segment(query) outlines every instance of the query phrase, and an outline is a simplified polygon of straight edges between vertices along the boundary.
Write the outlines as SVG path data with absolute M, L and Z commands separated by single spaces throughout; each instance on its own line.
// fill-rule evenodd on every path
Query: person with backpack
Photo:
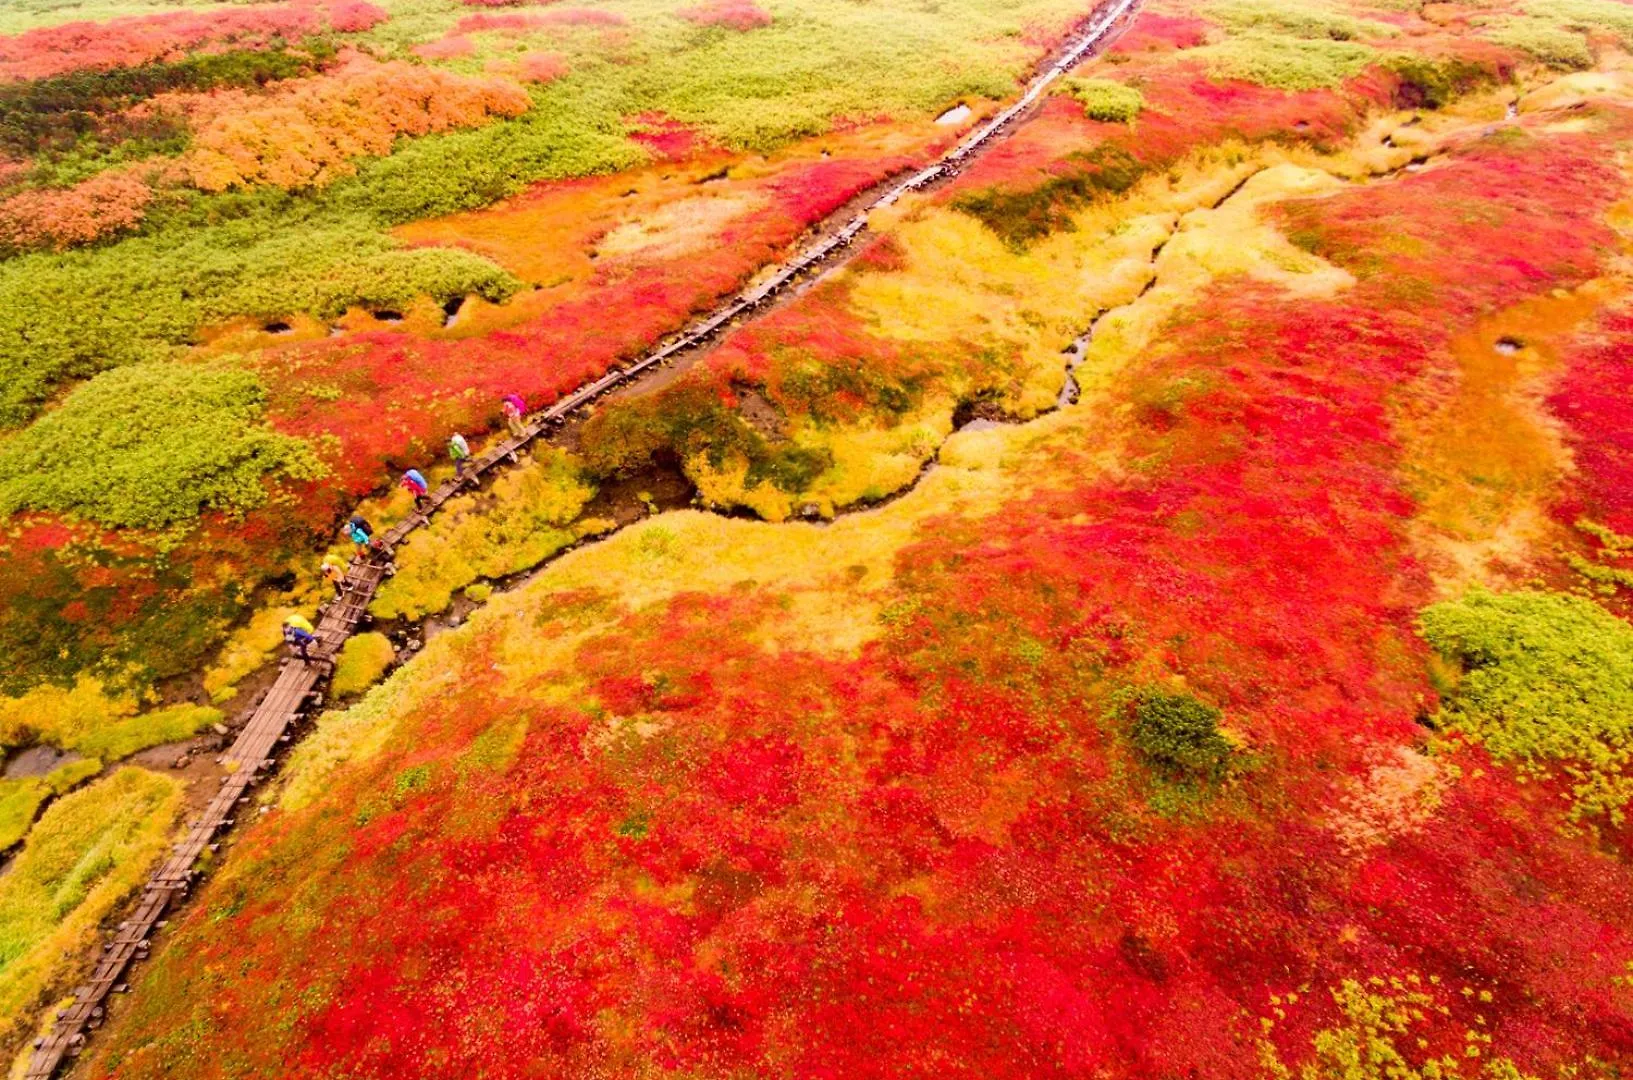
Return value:
M 410 469 L 403 475 L 400 485 L 412 494 L 416 511 L 422 509 L 428 493 L 428 484 L 423 475 L 417 469 Z
M 336 599 L 341 597 L 345 591 L 346 565 L 336 556 L 332 554 L 325 556 L 322 561 L 320 570 L 323 577 L 334 586 Z
M 356 556 L 366 559 L 370 555 L 373 534 L 372 527 L 361 515 L 353 515 L 345 527 L 345 536 L 357 546 Z
M 457 478 L 463 478 L 463 473 L 471 455 L 470 449 L 467 441 L 462 434 L 456 432 L 450 437 L 448 445 L 449 456 L 454 462 Z
M 509 430 L 513 436 L 522 436 L 525 432 L 525 418 L 526 407 L 524 399 L 519 395 L 513 393 L 505 396 L 500 403 Z
M 295 652 L 304 663 L 310 662 L 309 648 L 316 639 L 315 631 L 309 620 L 297 613 L 290 616 L 285 620 L 283 631 L 284 640 Z

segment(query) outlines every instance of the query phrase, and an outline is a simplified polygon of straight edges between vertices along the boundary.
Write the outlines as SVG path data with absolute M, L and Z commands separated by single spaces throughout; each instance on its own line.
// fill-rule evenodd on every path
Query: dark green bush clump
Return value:
M 1023 250 L 1032 243 L 1068 226 L 1072 213 L 1101 195 L 1125 193 L 1142 175 L 1145 167 L 1123 148 L 1104 143 L 1088 153 L 1074 154 L 1069 160 L 1074 167 L 1068 174 L 1055 176 L 1029 191 L 1013 192 L 995 188 L 961 197 L 953 203 L 954 208 L 978 218 L 1014 250 Z
M 1233 748 L 1219 730 L 1220 710 L 1193 697 L 1148 690 L 1135 701 L 1130 736 L 1137 751 L 1154 768 L 1174 780 L 1213 780 L 1223 774 Z
M 1497 82 L 1502 74 L 1491 65 L 1453 57 L 1437 59 L 1405 54 L 1390 57 L 1383 66 L 1400 80 L 1394 96 L 1396 104 L 1403 108 L 1440 109 L 1459 97 Z

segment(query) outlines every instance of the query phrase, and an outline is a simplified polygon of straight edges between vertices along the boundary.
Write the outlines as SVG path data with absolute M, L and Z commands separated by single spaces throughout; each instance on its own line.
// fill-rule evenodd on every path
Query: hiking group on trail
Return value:
M 376 536 L 373 525 L 360 514 L 353 513 L 342 528 L 342 535 L 354 545 L 353 562 L 371 560 L 377 553 L 389 556 L 390 552 Z M 284 640 L 303 662 L 311 662 L 310 647 L 317 640 L 315 630 L 309 620 L 297 613 L 286 618 L 283 629 Z M 348 565 L 335 553 L 325 555 L 320 565 L 320 575 L 333 586 L 336 601 L 352 588 L 347 581 Z M 526 402 L 519 394 L 504 395 L 500 403 L 507 428 L 513 436 L 520 437 L 526 434 Z M 398 486 L 410 493 L 416 513 L 423 510 L 429 498 L 430 484 L 418 469 L 410 468 L 403 473 Z M 472 456 L 469 443 L 462 433 L 456 432 L 449 437 L 447 448 L 457 479 L 464 480 Z

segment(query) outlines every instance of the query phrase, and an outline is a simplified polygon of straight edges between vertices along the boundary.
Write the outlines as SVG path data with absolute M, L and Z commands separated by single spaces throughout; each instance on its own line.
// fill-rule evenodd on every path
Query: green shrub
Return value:
M 265 501 L 265 478 L 277 474 L 308 478 L 322 474 L 320 463 L 302 441 L 270 431 L 263 423 L 264 392 L 254 374 L 225 365 L 201 366 L 161 363 L 130 366 L 100 375 L 74 391 L 61 406 L 0 445 L 0 514 L 31 508 L 81 515 L 107 525 L 157 528 L 196 516 L 201 509 L 243 510 Z
M 347 640 L 339 655 L 331 685 L 332 693 L 337 696 L 344 696 L 366 690 L 394 663 L 395 651 L 390 641 L 383 633 L 369 632 L 355 635 Z
M 1350 41 L 1358 38 L 1394 36 L 1399 32 L 1389 24 L 1355 18 L 1328 7 L 1304 3 L 1291 4 L 1281 0 L 1224 0 L 1206 7 L 1204 14 L 1234 31 L 1263 30 L 1299 38 Z
M 1334 87 L 1357 74 L 1377 58 L 1377 52 L 1363 44 L 1325 39 L 1306 39 L 1259 31 L 1250 31 L 1221 42 L 1194 50 L 1189 54 L 1206 61 L 1213 78 L 1242 80 L 1273 88 L 1295 91 Z
M 109 246 L 31 255 L 0 262 L 0 428 L 24 423 L 61 382 L 124 365 L 170 359 L 202 326 L 240 315 L 333 314 L 352 303 L 401 305 L 417 294 L 443 299 L 474 292 L 495 300 L 509 296 L 519 283 L 496 265 L 470 252 L 441 249 L 402 249 L 366 215 L 329 212 L 274 188 L 197 200 L 151 223 L 149 231 Z
M 1633 790 L 1633 780 L 1624 774 L 1633 756 L 1633 628 L 1586 599 L 1562 594 L 1519 592 L 1497 595 L 1478 590 L 1460 600 L 1433 605 L 1421 615 L 1421 632 L 1434 648 L 1464 672 L 1437 715 L 1437 722 L 1449 731 L 1483 745 L 1496 760 L 1516 763 L 1522 774 L 1537 777 L 1563 776 L 1570 782 L 1574 796 L 1573 817 L 1601 814 L 1620 824 Z
M 107 762 L 115 762 L 144 749 L 186 739 L 208 726 L 221 722 L 222 713 L 214 708 L 189 704 L 183 704 L 153 711 L 94 728 L 72 741 L 72 749 Z
M 1609 31 L 1617 35 L 1625 48 L 1633 48 L 1633 7 L 1615 0 L 1533 0 L 1524 5 L 1524 10 L 1530 15 L 1551 21 L 1559 26 L 1581 29 L 1596 28 Z
M 426 294 L 439 301 L 474 293 L 495 304 L 510 298 L 522 285 L 513 275 L 483 257 L 461 249 L 432 247 L 389 250 L 328 268 L 323 275 L 302 282 L 304 289 L 299 294 L 288 288 L 277 289 L 277 308 L 245 296 L 242 307 L 269 313 L 292 310 L 307 311 L 324 318 L 339 316 L 351 305 L 381 308 L 399 308 Z
M 1548 66 L 1562 70 L 1581 70 L 1591 67 L 1594 61 L 1586 39 L 1581 33 L 1558 25 L 1545 19 L 1517 17 L 1503 20 L 1487 33 L 1487 37 L 1498 44 L 1523 51 Z
M 1232 748 L 1219 729 L 1220 710 L 1191 696 L 1170 694 L 1159 691 L 1146 691 L 1134 703 L 1130 737 L 1135 749 L 1154 768 L 1172 779 L 1191 780 L 1209 780 L 1218 778 L 1226 768 Z
M 1138 89 L 1106 79 L 1072 79 L 1065 81 L 1064 90 L 1084 106 L 1085 115 L 1091 119 L 1104 122 L 1127 123 L 1135 119 L 1143 108 L 1144 98 Z

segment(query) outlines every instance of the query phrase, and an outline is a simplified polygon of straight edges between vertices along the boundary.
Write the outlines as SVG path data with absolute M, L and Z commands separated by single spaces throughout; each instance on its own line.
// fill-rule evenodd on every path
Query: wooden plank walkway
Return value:
M 819 269 L 866 230 L 870 211 L 892 205 L 903 196 L 953 175 L 1038 101 L 1051 84 L 1063 76 L 1133 12 L 1138 0 L 1114 0 L 1101 6 L 1078 34 L 1030 84 L 1021 98 L 975 130 L 938 161 L 888 190 L 835 230 L 810 245 L 759 284 L 744 290 L 665 344 L 567 395 L 468 462 L 463 476 L 450 479 L 429 492 L 421 508 L 379 535 L 384 555 L 352 561 L 340 596 L 321 610 L 311 662 L 287 661 L 222 760 L 230 771 L 213 799 L 149 880 L 135 908 L 107 944 L 89 979 L 76 988 L 74 1002 L 58 1013 L 49 1033 L 36 1042 L 25 1080 L 50 1080 L 65 1059 L 81 1053 L 89 1031 L 103 1023 L 108 995 L 126 989 L 125 976 L 132 963 L 145 958 L 169 908 L 188 893 L 204 852 L 216 850 L 219 834 L 233 824 L 238 807 L 247 802 L 249 788 L 270 774 L 278 746 L 291 738 L 289 730 L 310 709 L 321 705 L 321 689 L 331 672 L 336 654 L 365 618 L 369 603 L 388 572 L 387 557 L 452 497 L 480 483 L 485 475 L 514 463 L 529 444 L 574 413 L 651 368 L 710 342 L 722 329 L 767 303 L 779 292 Z

